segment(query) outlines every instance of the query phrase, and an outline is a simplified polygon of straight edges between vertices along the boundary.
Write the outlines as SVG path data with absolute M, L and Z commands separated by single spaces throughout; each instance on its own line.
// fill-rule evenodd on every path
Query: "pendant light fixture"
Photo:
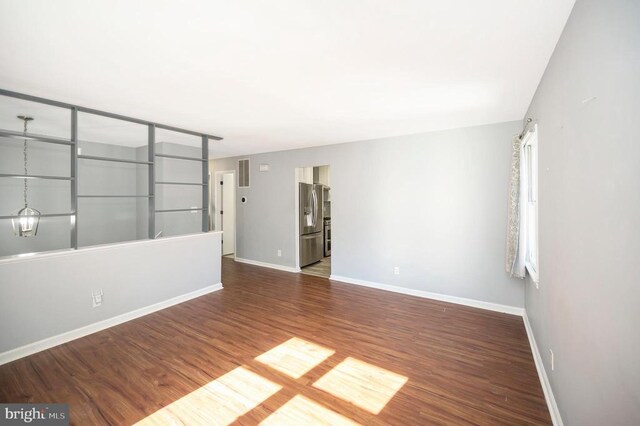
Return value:
M 18 118 L 24 122 L 24 143 L 23 147 L 24 169 L 24 207 L 17 214 L 18 218 L 12 219 L 13 230 L 16 236 L 24 237 L 35 236 L 37 232 L 41 213 L 38 210 L 28 207 L 27 195 L 28 189 L 28 174 L 27 137 L 27 128 L 28 122 L 33 120 L 33 117 L 19 115 Z

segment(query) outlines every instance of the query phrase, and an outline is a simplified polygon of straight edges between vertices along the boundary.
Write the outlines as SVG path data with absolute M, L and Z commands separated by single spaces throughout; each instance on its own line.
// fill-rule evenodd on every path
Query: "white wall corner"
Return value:
M 534 334 L 525 310 L 523 315 L 523 319 L 526 331 L 529 341 L 534 360 L 541 384 L 550 414 L 552 421 L 555 426 L 562 426 L 564 425 L 548 378 L 541 355 L 535 340 Z

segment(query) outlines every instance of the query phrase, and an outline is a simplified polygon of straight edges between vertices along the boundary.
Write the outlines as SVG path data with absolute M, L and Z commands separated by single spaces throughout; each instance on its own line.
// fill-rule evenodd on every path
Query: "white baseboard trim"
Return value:
M 523 317 L 524 323 L 536 367 L 548 407 L 552 421 L 554 426 L 563 426 L 563 422 L 547 375 L 532 329 L 525 310 Z
M 236 257 L 234 260 L 237 262 L 263 267 L 284 271 L 288 272 L 299 273 L 300 269 L 299 268 L 291 267 L 275 264 L 246 259 Z
M 447 295 L 385 284 L 362 280 L 336 275 L 331 275 L 329 279 L 341 282 L 351 284 L 404 294 L 468 306 L 504 313 L 521 316 L 524 314 L 524 309 L 518 307 L 493 303 Z
M 0 365 L 4 364 L 68 342 L 120 324 L 149 314 L 169 307 L 222 289 L 222 282 L 160 302 L 104 320 L 73 330 L 32 343 L 1 353 L 0 354 Z

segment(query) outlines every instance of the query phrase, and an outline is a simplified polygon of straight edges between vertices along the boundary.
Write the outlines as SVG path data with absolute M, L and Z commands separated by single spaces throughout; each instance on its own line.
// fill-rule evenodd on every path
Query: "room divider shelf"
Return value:
M 103 161 L 115 162 L 128 163 L 139 164 L 150 165 L 154 162 L 147 161 L 143 161 L 123 159 L 108 157 L 95 156 L 87 155 L 78 155 L 77 158 L 80 159 L 94 160 Z
M 75 179 L 72 177 L 55 176 L 39 175 L 34 175 L 12 174 L 0 174 L 0 177 L 8 178 L 27 179 L 35 179 L 58 180 L 66 180 L 70 181 Z
M 179 212 L 194 211 L 204 211 L 207 209 L 201 208 L 188 208 L 186 209 L 171 209 L 155 210 L 156 213 Z
M 206 185 L 202 183 L 184 182 L 179 182 L 161 181 L 157 181 L 159 182 L 155 182 L 155 184 L 166 185 L 188 185 L 203 186 Z
M 0 129 L 0 137 L 5 137 L 20 140 L 26 139 L 32 141 L 42 142 L 55 144 L 68 145 L 74 145 L 75 143 L 68 139 L 35 134 L 27 133 L 26 136 L 24 132 L 14 131 L 4 129 Z
M 28 140 L 70 146 L 68 162 L 70 177 L 0 173 L 0 178 L 35 179 L 47 179 L 69 181 L 69 210 L 74 213 L 62 214 L 44 214 L 40 217 L 71 216 L 70 231 L 70 248 L 78 249 L 78 223 L 84 223 L 83 212 L 78 213 L 78 199 L 103 198 L 130 198 L 146 200 L 148 223 L 147 235 L 151 240 L 157 235 L 155 221 L 156 213 L 179 212 L 201 212 L 201 232 L 209 232 L 209 217 L 207 208 L 163 209 L 156 210 L 156 200 L 163 197 L 157 197 L 155 192 L 164 188 L 156 185 L 184 185 L 197 187 L 201 195 L 201 199 L 192 203 L 209 206 L 209 180 L 207 163 L 209 155 L 209 145 L 211 141 L 223 140 L 218 136 L 169 126 L 144 120 L 57 101 L 0 89 L 0 97 L 7 97 L 69 110 L 69 137 L 58 137 L 29 133 L 0 128 L 0 136 L 15 141 Z M 117 158 L 105 156 L 80 154 L 76 148 L 83 145 L 79 137 L 79 124 L 90 115 L 113 119 L 146 126 L 147 140 L 145 145 L 148 150 L 143 157 L 136 157 L 132 155 L 133 159 Z M 78 194 L 78 182 L 83 180 L 83 176 L 78 177 L 78 161 L 83 166 L 92 164 L 81 162 L 86 160 L 147 165 L 145 189 L 135 186 L 139 192 L 145 191 L 148 195 L 124 195 Z M 158 129 L 199 137 L 201 142 L 193 145 L 194 149 L 199 145 L 200 150 L 184 155 L 176 155 L 165 153 L 156 153 L 156 133 Z M 200 183 L 164 181 L 162 177 L 155 174 L 166 172 L 164 167 L 157 167 L 157 157 L 195 162 L 190 168 L 201 176 Z M 0 216 L 1 219 L 14 218 L 16 216 Z M 184 178 L 199 180 L 195 176 Z M 185 164 L 175 163 L 175 165 L 188 166 Z M 173 162 L 165 165 L 173 166 Z M 112 189 L 116 193 L 120 189 Z M 104 193 L 109 189 L 102 189 Z M 17 114 L 25 111 L 16 111 Z M 196 167 L 199 162 L 202 166 Z
M 194 157 L 182 156 L 166 154 L 155 154 L 156 157 L 160 157 L 167 158 L 183 160 L 196 161 L 204 162 L 207 161 L 206 159 Z
M 77 195 L 78 198 L 152 198 L 155 196 L 153 195 Z
M 59 217 L 66 217 L 73 216 L 76 214 L 74 213 L 53 213 L 51 214 L 42 214 L 39 216 L 40 218 Z M 12 215 L 8 215 L 10 216 L 0 216 L 0 219 L 15 219 L 24 218 L 24 216 Z

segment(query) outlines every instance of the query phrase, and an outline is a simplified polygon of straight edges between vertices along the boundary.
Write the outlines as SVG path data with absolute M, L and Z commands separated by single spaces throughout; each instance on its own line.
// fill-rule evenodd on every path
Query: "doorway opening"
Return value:
M 223 231 L 222 240 L 222 256 L 226 256 L 235 258 L 236 227 L 235 180 L 235 171 L 219 171 L 214 173 L 214 219 L 214 229 L 217 231 Z
M 296 239 L 296 266 L 300 269 L 301 273 L 329 278 L 331 274 L 331 192 L 330 165 L 299 167 L 295 169 L 295 197 L 296 219 L 295 223 Z

